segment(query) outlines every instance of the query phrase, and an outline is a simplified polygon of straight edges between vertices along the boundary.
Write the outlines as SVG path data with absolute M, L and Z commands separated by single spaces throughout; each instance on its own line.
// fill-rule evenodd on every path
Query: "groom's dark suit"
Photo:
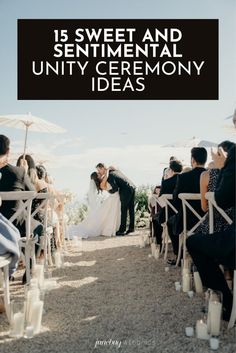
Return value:
M 107 180 L 109 184 L 110 184 L 112 188 L 109 193 L 115 193 L 113 192 L 119 191 L 120 198 L 121 204 L 121 222 L 120 227 L 118 232 L 123 234 L 126 230 L 127 216 L 128 209 L 129 210 L 130 222 L 129 226 L 128 231 L 133 231 L 134 229 L 134 205 L 135 187 L 133 183 L 124 175 L 118 170 L 114 170 L 109 172 L 109 175 Z

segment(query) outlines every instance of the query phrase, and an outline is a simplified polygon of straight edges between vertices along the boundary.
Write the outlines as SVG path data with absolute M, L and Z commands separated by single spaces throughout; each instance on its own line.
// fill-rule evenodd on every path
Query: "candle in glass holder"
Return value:
M 12 327 L 11 332 L 11 336 L 14 337 L 22 337 L 24 332 L 24 322 L 25 316 L 23 312 L 17 312 L 19 313 L 14 313 L 12 319 L 11 325 Z
M 189 298 L 193 298 L 194 292 L 192 291 L 188 291 L 188 296 Z
M 193 327 L 187 327 L 186 326 L 185 331 L 187 337 L 192 337 L 194 333 L 194 331 Z
M 208 329 L 213 336 L 218 336 L 220 333 L 221 316 L 222 310 L 222 304 L 219 302 L 215 301 L 211 301 L 209 302 L 208 319 Z
M 39 287 L 39 283 L 38 278 L 31 278 L 30 282 L 30 286 L 31 290 L 33 288 L 38 288 Z
M 33 326 L 33 330 L 34 334 L 35 334 L 39 333 L 41 329 L 41 325 L 43 310 L 43 301 L 37 301 L 33 303 L 32 307 L 31 324 L 32 328 Z
M 175 288 L 180 285 L 180 282 L 177 281 L 173 284 L 175 284 Z
M 176 291 L 180 291 L 181 289 L 181 284 L 179 283 L 180 284 L 176 284 L 175 289 L 176 287 Z
M 151 245 L 151 251 L 153 257 L 156 249 L 156 245 L 157 244 L 153 243 Z
M 207 330 L 207 324 L 202 321 L 204 320 L 198 320 L 196 324 L 196 334 L 197 338 L 206 340 L 210 338 L 209 337 Z
M 140 240 L 140 248 L 144 248 L 145 246 L 144 238 L 143 235 L 141 235 Z
M 34 330 L 33 326 L 27 326 L 25 332 L 26 330 L 25 334 L 25 338 L 29 338 L 29 339 L 33 337 L 34 334 Z
M 32 314 L 32 310 L 33 304 L 34 302 L 39 301 L 40 294 L 40 290 L 37 288 L 32 288 L 34 289 L 29 289 L 27 293 L 26 304 L 26 319 L 28 323 L 31 321 Z
M 61 253 L 58 251 L 57 251 L 54 253 L 55 265 L 58 269 L 59 268 L 61 267 Z
M 38 280 L 38 282 L 40 287 L 43 286 L 44 276 L 44 265 L 40 264 L 36 264 L 33 269 L 33 278 L 39 279 Z
M 156 248 L 154 252 L 154 257 L 156 260 L 159 259 L 160 252 L 159 247 L 156 247 Z
M 190 285 L 191 278 L 190 280 L 190 275 L 186 273 L 186 275 L 185 273 L 182 277 L 182 280 L 183 292 L 187 292 L 190 291 L 191 287 L 190 289 L 191 286 Z
M 219 347 L 219 340 L 217 338 L 213 337 L 211 337 L 210 340 L 210 348 L 213 350 L 217 350 Z
M 199 272 L 195 272 L 193 273 L 194 279 L 194 284 L 196 293 L 203 293 L 203 289 L 202 282 L 200 277 Z

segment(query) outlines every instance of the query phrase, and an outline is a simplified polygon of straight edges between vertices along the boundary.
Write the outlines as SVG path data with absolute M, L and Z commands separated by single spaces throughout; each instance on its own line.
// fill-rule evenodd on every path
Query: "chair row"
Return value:
M 179 244 L 178 255 L 177 259 L 176 266 L 178 266 L 180 261 L 182 252 L 183 252 L 183 260 L 185 264 L 187 254 L 186 241 L 187 237 L 192 235 L 199 226 L 206 218 L 206 214 L 203 216 L 198 213 L 192 206 L 189 201 L 202 199 L 200 194 L 183 193 L 178 195 L 182 202 L 183 216 L 183 230 L 179 237 Z M 160 206 L 165 208 L 165 221 L 166 222 L 162 223 L 163 231 L 162 235 L 163 241 L 162 253 L 164 253 L 164 259 L 166 260 L 168 251 L 169 237 L 167 223 L 169 216 L 169 211 L 172 210 L 177 215 L 177 211 L 170 201 L 174 199 L 172 194 L 165 194 L 158 197 L 158 202 Z M 215 201 L 213 192 L 209 192 L 205 194 L 208 201 L 209 211 L 209 224 L 210 234 L 214 232 L 214 210 L 217 210 L 226 221 L 228 224 L 232 224 L 232 221 L 228 215 L 217 205 Z M 233 306 L 229 323 L 227 328 L 232 328 L 236 320 L 236 270 L 234 270 L 233 289 Z M 187 231 L 187 210 L 191 211 L 193 215 L 197 218 L 197 221 L 191 229 Z

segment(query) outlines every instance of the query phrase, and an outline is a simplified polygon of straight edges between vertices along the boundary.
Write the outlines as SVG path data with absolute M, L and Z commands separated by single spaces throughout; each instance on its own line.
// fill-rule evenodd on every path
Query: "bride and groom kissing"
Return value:
M 98 163 L 96 167 L 96 172 L 93 172 L 90 177 L 90 186 L 88 195 L 89 207 L 89 211 L 84 221 L 78 225 L 78 235 L 84 238 L 92 237 L 101 235 L 106 236 L 122 236 L 134 232 L 135 221 L 134 210 L 135 185 L 119 170 L 113 167 L 106 168 L 106 166 L 102 163 Z M 108 197 L 101 203 L 98 196 L 105 189 L 108 193 Z M 128 230 L 126 230 L 127 224 L 127 215 L 129 211 L 129 225 Z

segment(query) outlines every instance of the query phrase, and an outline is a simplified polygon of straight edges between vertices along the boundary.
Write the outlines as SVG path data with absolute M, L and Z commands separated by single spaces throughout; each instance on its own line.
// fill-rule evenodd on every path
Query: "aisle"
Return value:
M 31 340 L 21 339 L 14 341 L 8 339 L 1 333 L 0 346 L 0 352 L 37 353 L 42 352 L 59 353 L 120 352 L 124 353 L 173 352 L 184 353 L 197 352 L 210 352 L 207 342 L 185 337 L 183 329 L 187 326 L 193 326 L 197 319 L 201 318 L 201 298 L 197 297 L 190 299 L 183 293 L 176 293 L 174 287 L 174 281 L 179 279 L 179 269 L 171 269 L 167 274 L 164 270 L 165 265 L 162 259 L 157 261 L 149 257 L 150 248 L 139 249 L 139 236 L 129 236 L 109 239 L 105 238 L 83 241 L 83 251 L 79 253 L 74 247 L 68 248 L 69 252 L 65 260 L 65 267 L 54 271 L 52 275 L 58 279 L 59 287 L 49 292 L 45 298 L 45 306 L 46 312 L 43 319 L 43 332 Z M 219 352 L 231 353 L 235 350 L 233 332 L 229 335 L 224 333 Z

